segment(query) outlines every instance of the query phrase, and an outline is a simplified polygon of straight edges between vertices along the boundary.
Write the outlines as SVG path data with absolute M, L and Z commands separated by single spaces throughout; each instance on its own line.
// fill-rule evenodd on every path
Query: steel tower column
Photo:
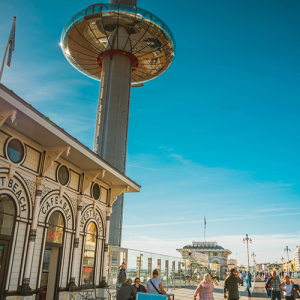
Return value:
M 105 56 L 103 59 L 97 118 L 94 151 L 113 166 L 123 173 L 125 173 L 128 128 L 132 69 L 132 61 L 130 57 L 121 53 L 115 52 Z M 110 227 L 109 245 L 117 246 L 121 246 L 122 223 L 123 213 L 123 194 L 112 204 L 112 211 Z M 110 34 L 106 48 L 106 51 L 124 51 L 125 54 L 131 50 L 131 43 L 128 32 L 122 27 L 118 27 Z

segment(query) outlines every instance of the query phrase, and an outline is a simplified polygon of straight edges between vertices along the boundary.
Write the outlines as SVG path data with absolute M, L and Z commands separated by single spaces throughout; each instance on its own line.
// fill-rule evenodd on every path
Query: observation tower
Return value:
M 72 66 L 87 76 L 100 81 L 100 87 L 94 145 L 94 152 L 107 161 L 121 172 L 125 173 L 127 143 L 130 97 L 131 87 L 142 86 L 144 82 L 151 80 L 165 72 L 171 64 L 175 54 L 175 43 L 174 38 L 170 30 L 164 22 L 153 14 L 136 6 L 136 0 L 111 0 L 108 4 L 99 3 L 90 6 L 73 16 L 65 26 L 61 36 L 61 45 L 63 53 Z M 119 196 L 113 205 L 113 210 L 110 223 L 110 245 L 120 246 L 122 225 L 123 196 Z

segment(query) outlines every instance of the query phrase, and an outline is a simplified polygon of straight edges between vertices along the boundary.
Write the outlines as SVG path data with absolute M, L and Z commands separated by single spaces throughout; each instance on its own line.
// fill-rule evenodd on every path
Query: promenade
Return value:
M 265 282 L 266 281 L 262 281 L 260 277 L 256 278 L 256 279 L 255 283 L 252 283 L 252 287 L 254 285 L 251 298 L 255 298 L 255 300 L 269 299 L 271 299 L 266 297 Z M 197 286 L 190 286 L 192 287 L 188 287 L 172 291 L 173 292 L 175 296 L 175 300 L 182 300 L 193 299 L 194 292 Z M 223 289 L 224 281 L 220 281 L 219 285 L 215 286 L 214 295 L 214 299 L 217 300 L 224 300 L 223 293 Z M 248 300 L 248 298 L 247 293 L 244 286 L 240 286 L 242 287 L 239 287 L 240 295 L 240 300 Z M 293 282 L 299 284 L 300 284 L 300 279 L 298 278 L 292 278 Z M 283 281 L 283 279 L 280 280 Z M 197 298 L 198 300 L 198 295 Z
M 183 288 L 181 289 L 171 291 L 173 292 L 175 296 L 175 300 L 182 300 L 193 299 L 193 296 L 197 286 L 192 286 L 190 287 Z M 222 279 L 219 283 L 219 285 L 215 285 L 214 294 L 214 299 L 217 300 L 224 300 L 223 294 L 223 290 L 224 282 Z M 245 299 L 249 297 L 245 297 L 247 293 L 246 293 L 244 285 L 239 287 L 240 295 L 240 299 L 243 300 L 247 300 Z M 198 300 L 198 295 L 197 298 Z

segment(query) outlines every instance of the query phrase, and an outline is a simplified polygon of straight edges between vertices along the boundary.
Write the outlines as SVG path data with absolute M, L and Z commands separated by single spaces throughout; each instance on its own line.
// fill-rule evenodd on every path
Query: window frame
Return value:
M 11 137 L 6 140 L 4 147 L 4 151 L 6 159 L 7 159 L 12 163 L 19 166 L 25 161 L 27 154 L 26 148 L 24 144 L 21 140 L 16 137 L 11 136 Z M 12 161 L 8 153 L 8 148 L 9 144 L 12 140 L 16 140 L 21 144 L 23 151 L 23 157 L 17 162 Z
M 93 282 L 92 280 L 91 284 L 96 284 L 96 280 L 95 276 L 96 274 L 95 272 L 97 260 L 98 241 L 98 228 L 96 223 L 94 220 L 90 220 L 85 226 L 85 228 L 83 236 L 81 262 L 81 274 L 80 278 L 82 279 L 83 274 L 84 262 L 84 255 L 86 244 L 86 236 L 91 233 L 87 233 L 87 229 L 90 224 L 93 223 L 94 223 L 96 230 L 95 236 L 96 240 L 96 246 L 94 252 L 95 256 L 94 257 L 93 276 Z M 80 280 L 80 286 L 84 285 L 86 283 L 82 283 L 82 280 Z
M 10 195 L 4 192 L 5 193 L 0 193 L 0 195 L 4 195 L 8 196 L 12 200 L 14 207 L 15 210 L 14 219 L 12 230 L 12 232 L 10 236 L 6 235 L 0 234 L 0 238 L 1 240 L 5 240 L 9 241 L 13 239 L 16 223 L 17 211 L 16 203 L 14 198 Z M 13 216 L 14 215 L 8 214 L 5 215 Z M 2 213 L 0 214 L 4 214 L 6 213 Z
M 62 186 L 66 186 L 67 187 L 70 182 L 71 178 L 70 174 L 70 170 L 67 166 L 63 164 L 59 164 L 57 168 L 56 175 L 56 179 L 58 183 Z M 59 172 L 62 167 L 65 167 L 67 169 L 68 173 L 68 182 L 67 180 L 66 184 L 62 184 L 59 180 Z

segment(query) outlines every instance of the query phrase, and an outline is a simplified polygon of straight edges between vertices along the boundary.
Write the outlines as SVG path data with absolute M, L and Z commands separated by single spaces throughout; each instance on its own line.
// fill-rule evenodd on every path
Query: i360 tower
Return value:
M 136 0 L 112 0 L 107 4 L 100 3 L 90 6 L 76 14 L 65 26 L 61 38 L 61 47 L 66 58 L 75 68 L 87 76 L 101 81 L 95 134 L 94 151 L 100 156 L 120 171 L 125 173 L 127 143 L 130 97 L 131 87 L 141 86 L 143 82 L 148 81 L 160 75 L 169 68 L 175 54 L 175 43 L 172 33 L 163 21 L 151 13 L 136 6 Z M 122 226 L 123 196 L 119 196 L 113 205 L 113 212 L 111 216 L 109 245 L 120 246 Z

